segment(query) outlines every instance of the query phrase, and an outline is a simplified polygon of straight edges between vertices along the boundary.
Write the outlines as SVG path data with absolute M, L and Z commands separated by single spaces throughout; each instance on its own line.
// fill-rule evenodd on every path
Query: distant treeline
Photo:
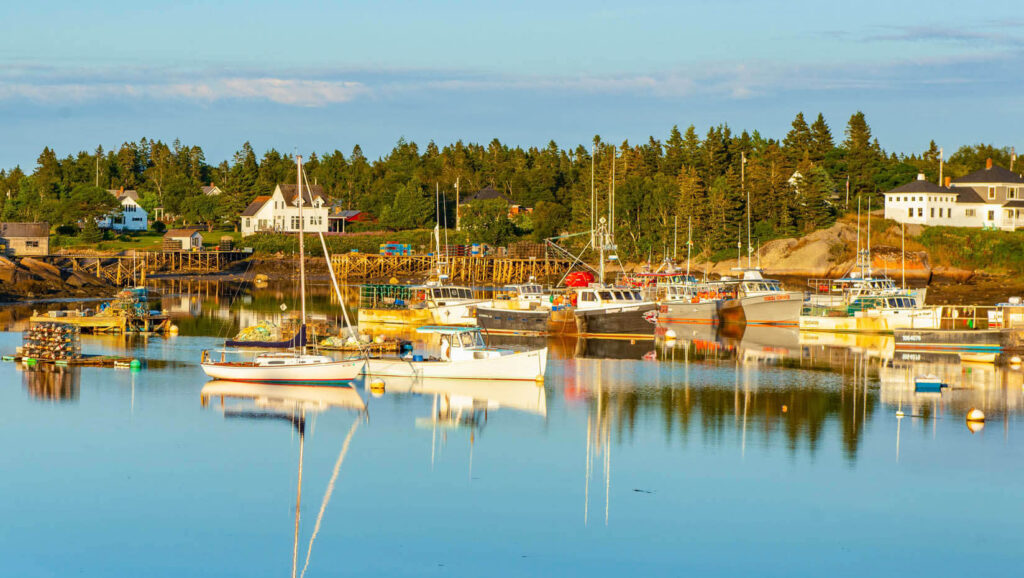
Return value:
M 684 132 L 673 126 L 666 139 L 613 145 L 595 135 L 592 145 L 561 149 L 554 141 L 543 147 L 509 147 L 496 139 L 487 144 L 457 142 L 440 148 L 432 141 L 422 148 L 402 138 L 385 157 L 370 161 L 356 145 L 348 155 L 339 151 L 308 155 L 305 166 L 309 178 L 345 207 L 368 211 L 379 218 L 379 226 L 397 230 L 432 227 L 435 222 L 435 184 L 447 195 L 448 209 L 442 212 L 450 227 L 455 223 L 454 194 L 456 180 L 463 196 L 489 185 L 507 194 L 515 203 L 534 208 L 532 216 L 509 224 L 499 209 L 474 211 L 466 223 L 480 241 L 495 243 L 529 235 L 536 239 L 589 229 L 591 218 L 591 173 L 602 216 L 605 212 L 614 165 L 617 240 L 623 257 L 645 257 L 672 248 L 674 220 L 678 217 L 680 249 L 684 246 L 687 219 L 692 219 L 695 251 L 713 253 L 733 248 L 745 222 L 743 180 L 751 203 L 754 237 L 761 242 L 826 226 L 847 209 L 855 210 L 858 198 L 881 207 L 880 193 L 914 179 L 920 171 L 937 182 L 939 150 L 933 141 L 927 151 L 906 155 L 886 152 L 874 137 L 863 113 L 852 114 L 839 140 L 820 113 L 810 125 L 801 112 L 782 141 L 745 131 L 737 135 L 726 124 L 710 128 L 702 138 L 691 124 Z M 56 225 L 82 222 L 83 209 L 70 207 L 74 198 L 95 198 L 84 190 L 88 187 L 137 189 L 147 211 L 159 206 L 185 224 L 202 223 L 217 227 L 238 227 L 239 213 L 258 195 L 270 193 L 276 184 L 295 182 L 294 157 L 270 149 L 259 158 L 248 142 L 229 160 L 210 166 L 200 147 L 143 138 L 107 152 L 101 148 L 61 158 L 46 147 L 30 175 L 18 167 L 0 172 L 0 200 L 3 220 L 47 220 Z M 1005 167 L 1009 162 L 1009 148 L 965 145 L 948 157 L 945 174 L 955 177 L 981 167 L 989 156 Z M 224 193 L 218 197 L 202 196 L 200 187 L 214 182 Z M 96 211 L 108 210 L 102 203 L 94 203 Z

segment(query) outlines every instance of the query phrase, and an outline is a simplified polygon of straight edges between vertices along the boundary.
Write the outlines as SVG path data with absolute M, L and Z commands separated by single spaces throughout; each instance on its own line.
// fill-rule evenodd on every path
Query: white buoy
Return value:
M 967 414 L 966 421 L 971 422 L 985 422 L 985 413 L 981 410 L 976 408 L 972 408 Z
M 1010 362 L 1013 365 L 1020 365 L 1022 361 L 1022 360 L 1020 356 L 1015 356 L 1011 357 Z
M 667 331 L 666 329 L 665 336 L 664 334 L 666 340 L 675 340 L 677 336 L 676 332 L 672 329 L 668 329 Z

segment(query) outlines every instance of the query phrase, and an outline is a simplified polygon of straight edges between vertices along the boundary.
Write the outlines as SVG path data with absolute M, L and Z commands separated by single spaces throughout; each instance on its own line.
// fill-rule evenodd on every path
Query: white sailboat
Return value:
M 307 353 L 306 344 L 302 341 L 294 351 L 256 354 L 250 361 L 228 361 L 223 350 L 220 361 L 213 360 L 207 350 L 202 352 L 201 367 L 206 375 L 214 379 L 254 383 L 297 385 L 332 385 L 341 384 L 355 379 L 362 371 L 364 362 L 362 358 L 341 360 L 336 360 L 329 356 Z M 304 248 L 304 218 L 301 210 L 305 202 L 303 191 L 302 156 L 297 156 L 298 193 L 299 243 L 301 314 L 300 334 L 305 334 L 306 308 Z M 330 262 L 324 244 L 325 258 Z

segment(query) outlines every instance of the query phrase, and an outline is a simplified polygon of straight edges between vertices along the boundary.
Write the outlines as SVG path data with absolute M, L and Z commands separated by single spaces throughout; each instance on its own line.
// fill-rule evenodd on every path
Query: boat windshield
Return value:
M 467 332 L 461 333 L 458 337 L 461 341 L 461 346 L 465 348 L 485 347 L 482 335 L 477 331 L 472 332 Z
M 613 300 L 613 296 L 611 291 L 602 291 L 598 292 L 598 294 L 601 300 L 609 301 Z

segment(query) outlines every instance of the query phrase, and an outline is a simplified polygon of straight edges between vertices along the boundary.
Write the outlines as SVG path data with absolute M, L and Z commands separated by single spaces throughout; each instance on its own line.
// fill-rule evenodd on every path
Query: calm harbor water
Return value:
M 60 371 L 0 363 L 0 437 L 8 442 L 0 455 L 0 569 L 8 576 L 292 576 L 321 576 L 354 575 L 952 575 L 970 571 L 1015 575 L 1024 559 L 1018 543 L 1024 532 L 1021 370 L 940 358 L 894 359 L 889 340 L 802 336 L 790 330 L 684 334 L 674 343 L 551 339 L 551 361 L 544 385 L 471 383 L 389 384 L 381 396 L 362 385 L 296 402 L 294 392 L 211 387 L 197 365 L 201 349 L 217 347 L 223 336 L 276 312 L 295 295 L 286 291 L 251 292 L 199 284 L 163 298 L 182 330 L 175 338 L 82 337 L 88 353 L 125 353 L 150 360 L 142 371 L 74 367 Z M 11 353 L 20 342 L 24 316 L 39 305 L 0 310 L 0 352 Z M 952 386 L 941 394 L 915 394 L 914 377 L 936 373 Z M 963 417 L 972 406 L 983 409 L 989 418 L 981 431 L 970 432 Z M 337 315 L 326 294 L 313 307 L 331 318 Z M 301 502 L 295 517 L 301 466 Z

